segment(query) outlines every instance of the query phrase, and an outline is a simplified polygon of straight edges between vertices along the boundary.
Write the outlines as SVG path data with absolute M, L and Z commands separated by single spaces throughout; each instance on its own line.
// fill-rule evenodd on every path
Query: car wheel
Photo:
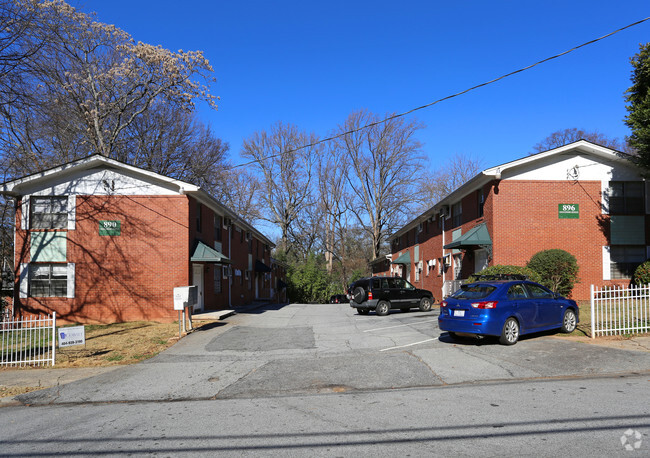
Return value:
M 381 301 L 377 304 L 376 309 L 376 314 L 379 316 L 383 316 L 388 315 L 390 308 L 390 306 L 388 302 L 384 301 Z
M 571 309 L 567 309 L 564 314 L 562 327 L 561 329 L 563 333 L 569 333 L 573 332 L 576 328 L 577 322 L 575 312 Z
M 352 294 L 353 298 L 353 300 L 357 303 L 362 303 L 365 299 L 365 290 L 363 287 L 359 286 L 354 289 L 354 290 Z
M 519 324 L 515 318 L 510 317 L 506 320 L 499 340 L 501 344 L 506 345 L 514 345 L 518 341 L 519 335 Z
M 421 299 L 419 306 L 419 310 L 423 312 L 429 311 L 431 310 L 432 302 L 430 298 L 426 297 L 425 297 Z
M 359 308 L 357 310 L 358 314 L 363 315 L 368 315 L 369 313 L 369 309 L 365 309 Z

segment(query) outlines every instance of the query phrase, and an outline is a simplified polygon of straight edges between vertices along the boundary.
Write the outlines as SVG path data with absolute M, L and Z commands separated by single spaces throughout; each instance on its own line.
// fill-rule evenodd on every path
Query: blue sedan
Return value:
M 499 336 L 500 343 L 513 346 L 518 340 L 520 335 L 555 329 L 560 329 L 566 333 L 572 332 L 579 321 L 579 309 L 575 301 L 564 298 L 537 283 L 524 280 L 482 280 L 477 282 L 462 285 L 461 288 L 441 303 L 438 321 L 440 329 L 448 332 L 452 338 L 457 338 L 457 333 L 481 336 Z

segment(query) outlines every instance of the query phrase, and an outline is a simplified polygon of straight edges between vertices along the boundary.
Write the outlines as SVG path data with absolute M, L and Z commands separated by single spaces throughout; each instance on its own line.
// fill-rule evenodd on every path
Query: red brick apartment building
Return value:
M 173 287 L 193 285 L 198 286 L 198 302 L 193 312 L 228 308 L 246 304 L 258 299 L 273 300 L 277 298 L 278 275 L 272 271 L 270 254 L 274 244 L 257 230 L 197 186 L 97 155 L 95 155 L 0 185 L 0 192 L 14 199 L 16 208 L 14 314 L 55 312 L 62 322 L 103 323 L 139 320 L 172 321 L 178 317 L 173 308 Z
M 436 298 L 446 297 L 457 288 L 462 280 L 488 266 L 504 264 L 524 266 L 535 253 L 548 249 L 563 249 L 576 256 L 579 267 L 579 282 L 573 290 L 573 298 L 580 300 L 589 299 L 590 285 L 628 284 L 635 268 L 650 256 L 650 198 L 650 188 L 634 165 L 619 152 L 586 141 L 580 141 L 484 170 L 429 209 L 390 236 L 391 264 L 382 274 L 403 276 L 418 287 L 431 290 Z

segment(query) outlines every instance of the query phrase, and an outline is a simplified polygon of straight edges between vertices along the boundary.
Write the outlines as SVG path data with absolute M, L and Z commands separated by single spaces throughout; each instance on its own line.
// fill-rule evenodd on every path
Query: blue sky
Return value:
M 381 114 L 406 111 L 531 64 L 650 16 L 649 0 L 535 1 L 369 1 L 339 0 L 315 1 L 83 0 L 71 3 L 86 12 L 95 11 L 99 21 L 117 25 L 138 40 L 176 50 L 202 50 L 213 66 L 217 80 L 211 91 L 222 99 L 216 112 L 201 106 L 198 117 L 231 145 L 231 160 L 237 164 L 242 140 L 278 121 L 288 122 L 322 137 L 327 135 L 352 112 L 363 108 Z M 576 127 L 621 138 L 630 133 L 622 121 L 626 114 L 623 92 L 631 85 L 629 58 L 638 52 L 639 44 L 650 41 L 650 21 L 507 79 L 415 113 L 414 117 L 426 126 L 418 135 L 432 169 L 456 152 L 480 159 L 485 168 L 522 157 L 553 131 Z

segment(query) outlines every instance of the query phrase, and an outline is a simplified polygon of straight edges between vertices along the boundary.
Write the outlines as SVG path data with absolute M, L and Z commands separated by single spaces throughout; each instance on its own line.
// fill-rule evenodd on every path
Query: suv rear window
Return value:
M 466 299 L 470 300 L 486 298 L 488 296 L 497 288 L 491 285 L 477 284 L 471 285 L 461 285 L 461 289 L 458 290 L 449 297 L 456 299 Z

